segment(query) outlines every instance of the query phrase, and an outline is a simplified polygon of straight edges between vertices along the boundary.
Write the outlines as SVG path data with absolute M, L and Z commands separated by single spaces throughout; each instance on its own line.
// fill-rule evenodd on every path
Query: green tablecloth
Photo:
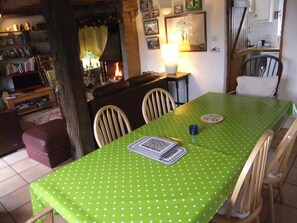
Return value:
M 30 187 L 33 209 L 35 213 L 49 204 L 69 222 L 208 222 L 228 197 L 232 191 L 238 176 L 247 158 L 261 134 L 267 129 L 278 130 L 283 119 L 291 106 L 290 102 L 278 100 L 216 93 L 207 93 L 152 122 L 62 168 L 31 184 Z M 155 135 L 175 139 L 188 150 L 188 154 L 172 166 L 167 166 L 127 150 L 127 145 L 146 135 Z M 203 124 L 200 120 L 200 115 L 209 113 L 216 113 L 224 116 L 224 121 L 218 124 L 210 125 Z M 189 125 L 193 123 L 199 124 L 199 134 L 193 137 L 189 136 Z

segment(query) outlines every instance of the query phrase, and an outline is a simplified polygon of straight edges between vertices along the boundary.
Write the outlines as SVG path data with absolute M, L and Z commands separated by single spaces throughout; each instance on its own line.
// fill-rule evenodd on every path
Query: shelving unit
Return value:
M 47 29 L 42 29 L 38 30 L 14 31 L 0 32 L 0 53 L 3 57 L 0 57 L 0 68 L 1 66 L 0 72 L 4 74 L 6 73 L 5 65 L 10 63 L 17 64 L 21 64 L 27 61 L 29 58 L 38 56 L 42 58 L 50 56 L 50 49 L 48 41 L 47 33 Z M 27 69 L 20 67 L 19 72 L 24 72 L 28 71 Z M 39 68 L 36 66 L 35 70 Z
M 3 97 L 3 99 L 9 109 L 16 108 L 17 106 L 18 110 L 18 115 L 21 115 L 39 110 L 48 107 L 55 107 L 57 106 L 55 94 L 52 88 L 50 87 L 44 87 L 33 91 L 18 94 L 12 95 L 7 95 Z

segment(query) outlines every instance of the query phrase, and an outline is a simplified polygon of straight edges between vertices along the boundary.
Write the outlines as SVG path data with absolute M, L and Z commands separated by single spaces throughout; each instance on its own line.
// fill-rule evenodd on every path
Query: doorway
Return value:
M 256 46 L 257 42 L 263 39 L 267 39 L 267 43 L 277 47 L 276 51 L 279 51 L 279 57 L 281 60 L 282 44 L 282 36 L 284 20 L 285 18 L 286 0 L 269 0 L 264 2 L 270 2 L 274 1 L 276 5 L 277 4 L 281 4 L 280 10 L 274 10 L 274 7 L 272 13 L 272 21 L 277 22 L 279 21 L 274 21 L 280 19 L 280 15 L 282 18 L 277 29 L 278 39 L 273 39 L 271 34 L 267 34 L 267 36 L 261 37 L 257 36 L 257 34 L 253 34 L 254 39 L 250 40 L 251 38 L 251 31 L 254 31 L 255 26 L 260 24 L 262 22 L 262 26 L 265 26 L 265 22 L 269 25 L 270 21 L 255 21 L 259 23 L 252 27 L 249 24 L 248 18 L 249 14 L 254 15 L 254 17 L 256 13 L 254 8 L 250 8 L 255 6 L 256 0 L 246 0 L 247 5 L 241 4 L 236 4 L 236 0 L 227 0 L 226 8 L 227 12 L 227 70 L 226 91 L 228 92 L 235 91 L 237 84 L 236 79 L 240 73 L 241 67 L 244 61 L 254 53 L 251 53 L 256 49 L 251 47 Z M 249 7 L 249 2 L 251 2 L 251 7 Z M 260 50 L 258 53 L 262 51 Z M 257 41 L 255 40 L 260 39 Z

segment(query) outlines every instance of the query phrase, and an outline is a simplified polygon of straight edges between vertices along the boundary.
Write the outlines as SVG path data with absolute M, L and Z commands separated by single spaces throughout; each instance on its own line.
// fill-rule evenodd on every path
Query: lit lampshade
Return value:
M 85 53 L 83 58 L 86 59 L 88 59 L 90 63 L 90 68 L 92 68 L 92 64 L 91 59 L 95 57 L 95 55 L 92 51 L 88 50 L 89 51 L 85 51 L 87 52 Z
M 176 60 L 179 55 L 179 48 L 177 44 L 163 44 L 162 47 L 161 52 L 162 50 L 162 56 L 165 60 L 165 67 L 167 74 L 176 74 L 178 67 L 178 65 Z

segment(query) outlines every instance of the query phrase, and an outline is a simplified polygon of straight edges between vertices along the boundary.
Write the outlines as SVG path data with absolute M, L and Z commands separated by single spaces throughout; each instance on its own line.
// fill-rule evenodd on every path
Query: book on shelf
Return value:
M 135 152 L 144 156 L 150 158 L 167 165 L 170 165 L 174 163 L 182 157 L 188 152 L 185 148 L 179 146 L 177 142 L 171 140 L 156 136 L 146 136 L 129 145 L 128 148 L 131 151 Z

